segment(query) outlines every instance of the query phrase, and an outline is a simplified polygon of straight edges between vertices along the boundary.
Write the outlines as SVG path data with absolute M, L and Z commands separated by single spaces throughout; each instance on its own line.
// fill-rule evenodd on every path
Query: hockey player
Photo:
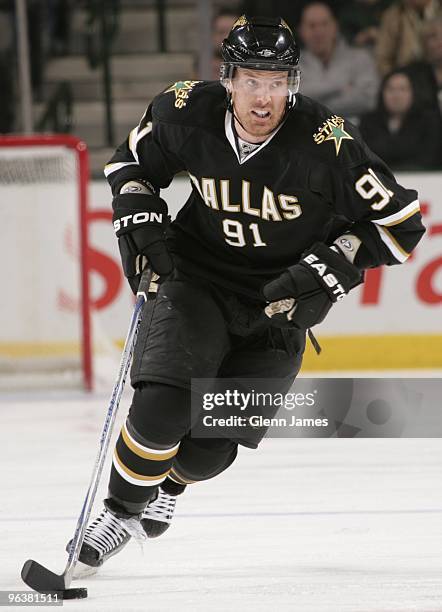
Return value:
M 160 278 L 157 296 L 146 303 L 132 368 L 133 402 L 116 444 L 105 508 L 87 529 L 80 556 L 82 562 L 95 568 L 121 549 L 131 537 L 134 525 L 150 538 L 165 532 L 171 520 L 177 496 L 191 483 L 214 477 L 234 462 L 239 441 L 223 437 L 206 439 L 191 437 L 191 378 L 276 378 L 281 392 L 289 390 L 301 365 L 306 331 L 323 320 L 331 308 L 363 279 L 364 268 L 404 263 L 424 232 L 416 192 L 400 186 L 384 163 L 362 142 L 355 127 L 329 109 L 299 94 L 299 51 L 292 32 L 284 20 L 242 17 L 236 22 L 222 46 L 221 82 L 179 81 L 156 97 L 104 170 L 113 192 L 114 221 L 124 272 L 135 293 L 143 267 L 149 265 Z M 174 221 L 168 225 L 168 208 L 160 193 L 180 171 L 187 171 L 193 191 Z M 260 439 L 245 438 L 239 443 L 256 448 Z M 271 305 L 284 299 L 285 311 Z

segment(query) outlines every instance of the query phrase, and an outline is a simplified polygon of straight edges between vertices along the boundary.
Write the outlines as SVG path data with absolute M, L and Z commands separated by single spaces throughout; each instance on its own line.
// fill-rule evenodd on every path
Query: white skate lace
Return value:
M 124 521 L 124 526 L 126 530 L 136 541 L 142 547 L 143 542 L 147 540 L 147 536 L 138 518 L 131 518 Z
M 118 519 L 105 509 L 104 509 L 98 517 L 87 527 L 84 539 L 84 542 L 94 548 L 102 554 L 109 552 L 121 544 L 130 532 L 124 526 L 124 522 Z
M 176 496 L 169 495 L 160 489 L 157 498 L 147 506 L 142 515 L 142 519 L 151 519 L 167 523 L 171 523 L 176 503 Z

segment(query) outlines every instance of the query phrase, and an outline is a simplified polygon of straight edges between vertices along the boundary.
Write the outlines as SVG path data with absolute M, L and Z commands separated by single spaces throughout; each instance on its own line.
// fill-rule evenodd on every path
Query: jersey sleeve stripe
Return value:
M 418 212 L 419 212 L 420 208 L 419 201 L 415 200 L 399 211 L 384 218 L 380 219 L 373 219 L 372 221 L 376 224 L 383 226 L 393 226 L 398 224 L 404 221 Z
M 131 129 L 128 139 L 129 148 L 136 162 L 139 163 L 139 161 L 138 154 L 136 149 L 137 141 L 137 133 L 138 127 Z
M 140 140 L 145 136 L 152 131 L 152 123 L 150 122 L 137 134 L 135 142 L 135 146 L 137 146 Z
M 104 174 L 106 178 L 111 174 L 116 171 L 124 167 L 132 165 L 139 165 L 138 162 L 134 161 L 135 162 L 125 162 L 111 163 L 106 165 L 104 169 Z
M 188 174 L 192 184 L 196 187 L 202 199 L 204 200 L 204 196 L 200 186 L 197 178 L 189 172 L 188 173 Z
M 145 110 L 141 119 L 138 127 L 140 127 L 143 123 L 145 121 L 146 117 L 148 114 L 150 108 L 148 105 Z
M 139 127 L 135 128 L 130 132 L 128 140 L 130 150 L 133 156 L 137 163 L 139 163 L 139 158 L 137 150 L 138 144 L 142 138 L 152 131 L 152 124 L 150 121 L 145 127 L 138 132 Z
M 406 252 L 388 230 L 383 227 L 375 226 L 382 240 L 389 250 L 398 261 L 402 263 L 406 261 L 410 255 L 410 253 Z

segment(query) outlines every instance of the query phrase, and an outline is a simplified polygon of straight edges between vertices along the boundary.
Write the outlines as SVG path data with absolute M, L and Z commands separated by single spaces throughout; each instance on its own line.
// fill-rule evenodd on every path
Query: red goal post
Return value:
M 4 250 L 4 256 L 11 258 L 9 264 L 17 266 L 9 272 L 12 285 L 6 304 L 4 326 L 11 328 L 0 335 L 0 374 L 6 381 L 6 387 L 19 387 L 20 378 L 40 381 L 37 386 L 55 386 L 50 382 L 52 374 L 60 373 L 61 386 L 81 386 L 89 391 L 92 387 L 92 369 L 88 250 L 88 196 L 89 166 L 87 146 L 82 140 L 70 135 L 46 135 L 0 135 L 0 185 L 2 208 L 6 214 L 10 251 Z M 25 300 L 29 300 L 24 315 L 20 313 L 20 301 Z M 22 252 L 26 245 L 26 239 L 35 243 L 28 253 Z M 68 373 L 71 368 L 78 371 L 71 380 Z M 57 286 L 45 281 L 52 275 Z M 30 292 L 26 286 L 26 279 L 31 280 Z M 23 236 L 22 250 L 17 245 Z

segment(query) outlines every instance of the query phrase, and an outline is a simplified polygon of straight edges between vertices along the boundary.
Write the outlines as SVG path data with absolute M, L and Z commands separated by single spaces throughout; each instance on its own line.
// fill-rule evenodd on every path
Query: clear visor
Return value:
M 255 95 L 270 95 L 276 97 L 286 97 L 297 93 L 299 89 L 300 79 L 300 73 L 299 69 L 289 66 L 286 71 L 279 66 L 277 70 L 268 64 L 264 64 L 262 68 L 254 66 L 249 68 L 242 65 L 238 65 L 230 64 L 223 64 L 221 68 L 221 82 L 223 86 L 231 92 L 242 92 Z

